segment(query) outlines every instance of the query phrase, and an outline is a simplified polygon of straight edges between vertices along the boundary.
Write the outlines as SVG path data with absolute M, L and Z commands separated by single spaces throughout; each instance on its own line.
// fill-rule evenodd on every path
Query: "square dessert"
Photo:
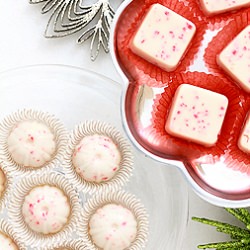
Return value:
M 239 84 L 239 86 L 247 92 L 250 92 L 250 25 L 249 25 L 241 31 L 222 51 L 217 58 L 217 62 L 220 67 Z
M 250 6 L 250 1 L 248 0 L 215 0 L 200 0 L 200 4 L 202 9 L 205 14 L 210 15 L 221 13 L 234 10 L 245 7 Z
M 228 101 L 227 97 L 221 94 L 205 89 L 188 84 L 181 84 L 176 91 L 172 102 L 165 126 L 165 130 L 170 134 L 177 137 L 200 144 L 207 147 L 213 146 L 217 141 L 224 119 L 228 105 Z
M 150 8 L 139 27 L 134 36 L 130 44 L 130 47 L 133 52 L 151 63 L 156 65 L 165 70 L 169 72 L 175 70 L 188 47 L 196 31 L 195 25 L 190 21 L 180 15 L 160 4 L 153 4 Z
M 238 142 L 238 146 L 240 149 L 241 150 L 246 153 L 250 153 L 250 113 L 249 113 L 246 120 L 243 128 L 240 135 Z

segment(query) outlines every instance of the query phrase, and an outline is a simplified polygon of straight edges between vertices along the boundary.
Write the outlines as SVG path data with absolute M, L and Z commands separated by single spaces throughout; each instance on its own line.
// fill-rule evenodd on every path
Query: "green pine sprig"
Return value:
M 236 218 L 244 224 L 245 228 L 242 228 L 231 224 L 218 221 L 204 218 L 192 217 L 193 220 L 198 222 L 216 227 L 216 230 L 223 233 L 227 234 L 231 237 L 231 241 L 214 243 L 210 243 L 198 246 L 199 249 L 206 249 L 229 250 L 250 250 L 250 212 L 245 208 L 225 208 L 225 210 Z

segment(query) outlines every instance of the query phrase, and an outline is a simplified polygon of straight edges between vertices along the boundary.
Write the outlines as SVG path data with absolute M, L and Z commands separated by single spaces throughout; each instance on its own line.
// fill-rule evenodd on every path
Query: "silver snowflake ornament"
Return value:
M 77 32 L 81 32 L 81 34 L 77 40 L 77 43 L 81 44 L 82 43 L 89 39 L 91 39 L 90 49 L 91 53 L 91 59 L 94 60 L 96 59 L 99 53 L 101 46 L 107 54 L 109 51 L 109 44 L 110 28 L 115 12 L 111 6 L 109 0 L 99 0 L 91 5 L 84 5 L 82 0 L 30 0 L 30 4 L 35 4 L 39 3 L 42 4 L 42 8 L 41 13 L 44 14 L 50 12 L 51 14 L 47 25 L 45 31 L 45 37 L 50 38 L 57 38 L 61 37 L 68 36 Z

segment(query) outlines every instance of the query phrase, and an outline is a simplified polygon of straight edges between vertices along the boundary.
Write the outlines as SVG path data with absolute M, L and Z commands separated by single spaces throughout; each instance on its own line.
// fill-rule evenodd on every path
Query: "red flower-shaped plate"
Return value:
M 200 19 L 193 10 L 192 6 L 179 1 L 161 0 L 130 0 L 124 2 L 117 11 L 111 33 L 111 53 L 115 66 L 122 78 L 123 84 L 122 109 L 122 117 L 127 134 L 134 144 L 147 155 L 162 163 L 166 163 L 166 168 L 171 164 L 180 169 L 197 194 L 207 201 L 218 206 L 233 207 L 243 207 L 250 206 L 250 161 L 245 159 L 249 158 L 249 154 L 240 152 L 240 156 L 238 159 L 237 138 L 249 108 L 249 96 L 228 78 L 211 74 L 208 70 L 194 69 L 201 72 L 190 72 L 190 66 L 199 56 L 200 50 L 204 36 L 210 26 L 208 21 Z M 164 127 L 173 95 L 177 87 L 183 83 L 187 83 L 223 94 L 229 99 L 228 109 L 217 143 L 209 148 L 171 136 L 165 131 Z M 193 22 L 196 26 L 197 32 L 188 50 L 174 72 L 167 72 L 135 55 L 129 47 L 130 41 L 149 7 L 157 2 L 169 8 Z

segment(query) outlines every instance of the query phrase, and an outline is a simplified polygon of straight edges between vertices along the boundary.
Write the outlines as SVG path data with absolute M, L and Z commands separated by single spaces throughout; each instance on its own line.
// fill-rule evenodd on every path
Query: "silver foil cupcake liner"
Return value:
M 4 118 L 0 123 L 0 157 L 3 161 L 3 164 L 7 166 L 8 170 L 9 171 L 25 173 L 28 171 L 37 170 L 44 170 L 50 168 L 59 163 L 63 155 L 68 138 L 68 134 L 66 130 L 60 120 L 55 117 L 55 116 L 45 112 L 29 109 L 23 109 L 11 114 Z M 45 124 L 51 131 L 54 135 L 56 148 L 54 153 L 52 156 L 50 161 L 46 161 L 45 163 L 38 167 L 26 166 L 19 164 L 13 159 L 11 153 L 9 152 L 8 145 L 7 141 L 10 134 L 15 125 L 24 121 L 36 121 Z
M 120 205 L 126 208 L 132 212 L 137 222 L 137 232 L 135 240 L 132 243 L 127 249 L 132 250 L 140 250 L 145 248 L 148 238 L 149 225 L 148 224 L 148 215 L 145 208 L 141 203 L 135 196 L 124 191 L 120 191 L 116 192 L 105 192 L 99 193 L 87 201 L 84 208 L 79 229 L 80 235 L 85 241 L 86 248 L 89 250 L 100 250 L 92 241 L 91 237 L 89 233 L 89 222 L 92 215 L 101 207 L 108 204 L 113 204 Z
M 14 184 L 13 176 L 12 178 L 11 174 L 4 165 L 0 162 L 0 171 L 1 171 L 0 175 L 2 172 L 5 178 L 4 183 L 4 189 L 1 193 L 0 191 L 0 212 L 6 207 L 8 200 L 8 198 L 13 190 L 12 188 Z
M 18 248 L 20 250 L 25 250 L 27 249 L 25 245 L 26 244 L 21 243 L 19 238 L 17 236 L 13 229 L 13 226 L 9 223 L 7 222 L 3 219 L 1 219 L 0 222 L 0 233 L 3 233 L 5 236 L 10 238 Z M 1 249 L 1 245 L 0 247 Z
M 35 250 L 88 250 L 84 244 L 82 240 L 70 240 L 62 242 L 54 245 L 54 246 L 42 248 L 42 249 L 38 247 L 39 248 L 35 248 Z
M 129 179 L 132 174 L 133 168 L 133 158 L 130 145 L 117 129 L 106 123 L 97 121 L 85 121 L 75 127 L 71 134 L 65 156 L 64 157 L 64 167 L 63 172 L 65 172 L 67 177 L 70 179 L 71 183 L 81 191 L 90 193 L 90 194 L 94 193 L 98 191 L 117 190 L 124 186 Z M 112 139 L 112 141 L 116 144 L 119 151 L 121 155 L 121 159 L 119 168 L 114 176 L 110 180 L 103 182 L 98 183 L 89 181 L 87 181 L 77 173 L 73 164 L 72 159 L 73 154 L 75 149 L 78 144 L 85 136 L 94 135 L 96 134 L 106 136 Z

